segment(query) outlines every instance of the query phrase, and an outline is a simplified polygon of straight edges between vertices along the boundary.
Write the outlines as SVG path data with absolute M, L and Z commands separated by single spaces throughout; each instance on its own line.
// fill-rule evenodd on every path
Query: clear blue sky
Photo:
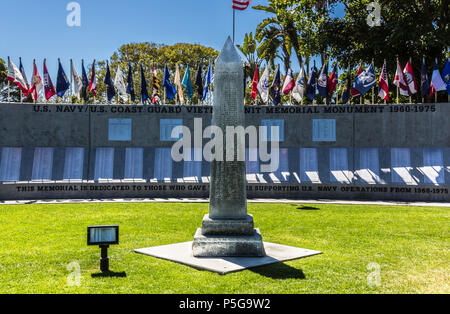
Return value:
M 37 61 L 39 70 L 42 75 L 42 60 L 46 58 L 50 74 L 55 82 L 57 67 L 57 57 L 61 58 L 67 74 L 71 57 L 74 61 L 75 65 L 79 70 L 82 57 L 89 64 L 93 59 L 102 60 L 108 59 L 122 44 L 133 42 L 152 42 L 170 44 L 182 42 L 202 44 L 220 50 L 227 36 L 232 34 L 232 15 L 231 0 L 77 0 L 81 7 L 81 27 L 68 27 L 65 20 L 70 12 L 65 9 L 70 0 L 24 0 L 20 1 L 8 1 L 2 5 L 0 28 L 8 31 L 2 33 L 0 44 L 0 57 L 6 61 L 8 55 L 18 65 L 21 56 L 29 79 L 31 75 L 33 58 Z M 241 43 L 246 32 L 254 31 L 258 23 L 268 15 L 250 8 L 245 11 L 236 13 L 236 43 Z M 252 0 L 252 5 L 267 4 L 267 0 Z

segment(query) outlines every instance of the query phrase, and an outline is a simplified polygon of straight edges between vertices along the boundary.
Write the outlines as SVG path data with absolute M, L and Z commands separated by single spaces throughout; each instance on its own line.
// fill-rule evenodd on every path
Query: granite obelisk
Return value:
M 198 257 L 257 257 L 266 256 L 260 231 L 254 228 L 253 216 L 247 214 L 246 185 L 246 165 L 244 160 L 239 160 L 237 149 L 238 145 L 234 145 L 234 160 L 230 161 L 226 159 L 227 149 L 224 139 L 223 155 L 222 160 L 215 160 L 211 162 L 210 196 L 210 207 L 209 214 L 204 217 L 202 227 L 197 230 L 193 243 L 193 256 Z M 230 37 L 227 40 L 215 63 L 213 124 L 221 129 L 223 133 L 223 139 L 227 138 L 227 127 L 245 126 L 244 105 L 243 72 L 243 64 Z M 240 138 L 235 136 L 235 140 L 245 142 L 245 138 Z

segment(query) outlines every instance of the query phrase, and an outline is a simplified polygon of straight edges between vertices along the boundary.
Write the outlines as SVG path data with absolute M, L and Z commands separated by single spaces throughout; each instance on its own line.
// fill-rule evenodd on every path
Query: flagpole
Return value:
M 439 102 L 438 101 L 438 90 L 436 90 L 435 95 L 435 103 Z M 438 64 L 438 60 L 436 57 L 435 59 L 435 64 L 437 65 Z
M 72 103 L 71 98 L 73 94 L 73 70 L 72 72 L 73 66 L 73 62 L 71 58 L 70 60 L 70 95 L 69 99 L 70 103 Z
M 233 44 L 235 41 L 235 9 L 233 9 Z
M 410 104 L 412 104 L 412 97 L 410 94 L 409 99 Z M 412 65 L 412 59 L 410 56 L 409 61 Z
M 20 103 L 23 103 L 23 93 L 21 89 L 20 90 Z M 19 56 L 20 64 L 22 64 L 21 56 L 20 58 Z M 19 70 L 21 71 L 20 68 Z
M 399 86 L 397 86 L 397 104 L 399 104 Z M 397 68 L 398 66 L 398 61 L 399 63 L 398 55 L 397 57 Z
M 8 96 L 8 102 L 10 102 L 10 82 L 8 79 L 7 83 L 8 82 L 7 86 Z M 8 68 L 10 64 L 10 58 L 8 55 Z
M 372 105 L 375 105 L 375 94 L 374 94 L 376 83 L 372 88 Z M 374 59 L 372 59 L 372 66 L 374 70 L 375 73 Z

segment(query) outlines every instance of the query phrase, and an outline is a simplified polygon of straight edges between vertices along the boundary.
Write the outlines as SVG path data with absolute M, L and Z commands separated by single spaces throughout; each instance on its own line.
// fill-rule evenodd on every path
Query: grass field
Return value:
M 248 211 L 254 215 L 256 227 L 260 228 L 265 241 L 322 251 L 323 255 L 221 276 L 213 273 L 200 271 L 181 265 L 134 253 L 133 249 L 180 242 L 191 241 L 196 230 L 200 225 L 204 214 L 208 212 L 208 204 L 172 204 L 152 203 L 35 205 L 0 206 L 0 293 L 295 293 L 450 293 L 449 260 L 450 210 L 445 208 L 331 205 L 271 204 L 248 204 Z M 110 266 L 117 276 L 105 277 L 99 276 L 99 248 L 86 246 L 86 226 L 97 224 L 120 224 L 120 245 L 110 248 Z M 80 286 L 69 286 L 75 269 L 68 270 L 67 265 L 73 262 L 78 263 L 81 271 Z M 380 286 L 375 286 L 367 279 L 375 278 L 379 264 Z

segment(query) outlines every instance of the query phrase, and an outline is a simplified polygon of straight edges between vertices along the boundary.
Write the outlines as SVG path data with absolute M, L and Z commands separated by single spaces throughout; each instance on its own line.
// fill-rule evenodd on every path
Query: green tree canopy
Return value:
M 196 44 L 179 43 L 171 46 L 145 42 L 147 43 L 132 43 L 123 45 L 113 54 L 109 60 L 111 73 L 114 79 L 118 64 L 124 73 L 124 81 L 128 72 L 128 65 L 132 66 L 136 94 L 138 100 L 140 93 L 141 83 L 140 64 L 142 63 L 144 70 L 149 94 L 152 94 L 152 67 L 154 63 L 158 71 L 158 76 L 161 83 L 163 78 L 164 65 L 167 64 L 172 76 L 175 74 L 175 67 L 178 62 L 180 69 L 180 75 L 182 80 L 187 65 L 189 65 L 194 88 L 195 90 L 195 76 L 198 66 L 201 65 L 205 76 L 209 63 L 214 61 L 218 56 L 219 52 L 212 48 Z M 105 99 L 106 85 L 103 83 L 106 72 L 106 60 L 98 63 L 98 80 L 99 84 L 98 91 L 101 99 Z M 194 91 L 191 103 L 198 103 L 197 93 Z M 174 101 L 170 102 L 167 99 L 167 103 L 174 103 Z M 163 94 L 161 89 L 161 96 Z

